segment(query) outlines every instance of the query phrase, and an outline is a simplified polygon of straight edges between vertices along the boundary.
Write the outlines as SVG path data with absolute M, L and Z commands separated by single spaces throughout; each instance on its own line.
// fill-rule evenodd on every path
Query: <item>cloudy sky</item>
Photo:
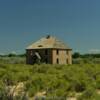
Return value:
M 100 52 L 100 0 L 0 0 L 0 53 L 19 52 L 17 53 L 24 52 L 25 52 L 25 48 L 30 44 L 35 41 L 48 34 L 52 35 L 62 40 L 70 46 L 73 50 L 74 51 L 78 51 L 82 53 L 87 53 L 92 51 L 95 52 Z

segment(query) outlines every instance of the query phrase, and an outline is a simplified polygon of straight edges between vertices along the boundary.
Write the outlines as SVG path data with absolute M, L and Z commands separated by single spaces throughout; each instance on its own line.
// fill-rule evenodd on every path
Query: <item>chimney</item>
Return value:
M 50 35 L 48 35 L 47 34 L 46 39 L 49 39 L 50 37 Z

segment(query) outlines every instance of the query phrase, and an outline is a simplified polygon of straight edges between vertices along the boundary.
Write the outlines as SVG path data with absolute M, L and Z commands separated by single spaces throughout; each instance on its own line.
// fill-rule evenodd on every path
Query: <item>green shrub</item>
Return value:
M 15 85 L 19 82 L 23 82 L 25 85 L 25 93 L 29 94 L 30 97 L 33 97 L 37 92 L 46 91 L 46 96 L 49 97 L 60 97 L 75 96 L 76 93 L 82 93 L 82 96 L 79 97 L 80 100 L 87 100 L 87 99 L 92 100 L 91 97 L 96 98 L 95 93 L 93 93 L 96 89 L 100 89 L 100 69 L 100 65 L 98 64 L 91 64 L 87 63 L 87 64 L 82 63 L 82 64 L 64 65 L 52 65 L 42 64 L 38 65 L 38 64 L 33 65 L 17 64 L 10 64 L 0 63 L 0 94 L 3 95 L 7 93 L 7 90 L 4 88 L 10 85 L 11 86 Z M 86 98 L 85 99 L 81 99 L 84 98 Z M 20 99 L 20 94 L 19 97 Z

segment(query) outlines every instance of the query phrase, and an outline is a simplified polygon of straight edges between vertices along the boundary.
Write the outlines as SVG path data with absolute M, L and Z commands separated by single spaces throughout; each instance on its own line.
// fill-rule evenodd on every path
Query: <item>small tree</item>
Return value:
M 73 58 L 79 58 L 80 57 L 80 53 L 79 52 L 75 52 L 73 55 Z
M 12 53 L 8 54 L 8 57 L 15 57 L 17 55 L 15 54 Z

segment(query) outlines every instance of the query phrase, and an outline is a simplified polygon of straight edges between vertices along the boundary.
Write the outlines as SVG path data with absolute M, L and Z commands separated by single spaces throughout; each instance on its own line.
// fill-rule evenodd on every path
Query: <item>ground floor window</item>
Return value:
M 56 62 L 58 63 L 56 64 L 59 64 L 59 60 L 58 57 Z
M 46 65 L 48 63 L 48 59 L 46 57 L 45 61 Z
M 66 64 L 70 63 L 69 62 L 68 58 L 67 60 L 66 58 Z

